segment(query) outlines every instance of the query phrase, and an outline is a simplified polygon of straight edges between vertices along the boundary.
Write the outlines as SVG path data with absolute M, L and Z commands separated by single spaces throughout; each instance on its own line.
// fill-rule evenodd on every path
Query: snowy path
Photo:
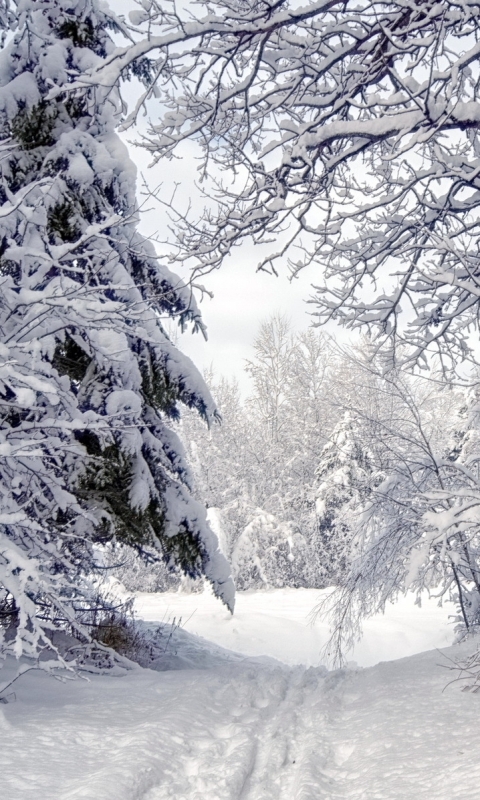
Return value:
M 282 800 L 479 800 L 480 764 L 476 749 L 480 696 L 460 692 L 456 685 L 443 690 L 450 674 L 437 666 L 442 657 L 435 651 L 361 670 L 329 672 L 322 668 L 289 667 L 256 659 L 222 660 L 204 670 L 182 670 L 163 673 L 141 670 L 118 679 L 103 677 L 58 687 L 41 675 L 33 676 L 18 689 L 17 701 L 0 707 L 0 762 L 1 800 Z M 450 649 L 449 653 L 459 655 L 466 647 Z

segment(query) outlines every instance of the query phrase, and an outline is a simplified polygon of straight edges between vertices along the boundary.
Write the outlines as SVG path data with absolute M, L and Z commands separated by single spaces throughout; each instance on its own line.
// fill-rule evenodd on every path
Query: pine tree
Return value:
M 182 445 L 170 422 L 178 419 L 180 403 L 195 409 L 209 422 L 216 410 L 204 383 L 189 360 L 178 351 L 165 332 L 161 318 L 172 317 L 201 331 L 202 323 L 190 290 L 159 261 L 151 244 L 139 234 L 135 194 L 135 168 L 115 131 L 122 109 L 118 85 L 70 90 L 71 83 L 89 67 L 100 64 L 113 49 L 112 33 L 121 34 L 122 23 L 98 0 L 1 0 L 0 18 L 4 31 L 12 31 L 0 54 L 0 135 L 2 140 L 0 235 L 0 409 L 1 413 L 0 576 L 1 601 L 9 626 L 4 625 L 1 651 L 37 658 L 41 650 L 52 650 L 52 630 L 69 624 L 88 641 L 88 631 L 81 631 L 74 608 L 89 603 L 88 575 L 94 564 L 93 545 L 116 540 L 139 549 L 151 549 L 192 576 L 205 574 L 223 600 L 232 607 L 233 598 L 228 566 L 216 547 L 216 539 L 207 524 L 205 510 L 189 496 L 190 476 Z M 140 78 L 148 68 L 147 62 L 132 66 Z
M 341 581 L 349 567 L 353 534 L 349 520 L 350 513 L 358 514 L 368 490 L 373 470 L 371 456 L 362 440 L 361 424 L 350 411 L 346 411 L 333 432 L 330 441 L 325 445 L 316 471 L 317 485 L 315 502 L 316 520 L 316 532 L 313 538 L 313 547 L 315 555 L 315 571 L 331 583 L 337 583 Z

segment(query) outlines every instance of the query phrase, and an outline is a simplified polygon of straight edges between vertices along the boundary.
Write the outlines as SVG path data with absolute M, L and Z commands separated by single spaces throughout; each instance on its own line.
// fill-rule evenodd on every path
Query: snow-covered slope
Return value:
M 456 685 L 443 690 L 449 674 L 438 666 L 443 658 L 435 651 L 363 670 L 328 672 L 324 669 L 293 668 L 246 659 L 243 663 L 220 663 L 213 669 L 156 673 L 145 669 L 118 679 L 105 677 L 59 686 L 43 675 L 26 678 L 17 691 L 17 700 L 1 708 L 2 745 L 0 759 L 3 800 L 245 800 L 424 800 L 477 800 L 480 781 L 480 760 L 471 757 L 477 729 L 480 697 L 460 692 Z
M 283 588 L 267 591 L 237 592 L 235 612 L 233 617 L 208 589 L 201 594 L 169 593 L 142 593 L 137 596 L 136 609 L 141 618 L 151 621 L 181 620 L 185 630 L 248 656 L 269 655 L 289 665 L 317 666 L 324 662 L 322 651 L 329 638 L 328 622 L 319 615 L 312 625 L 311 612 L 329 590 Z M 437 600 L 424 596 L 421 609 L 416 605 L 414 595 L 399 598 L 395 605 L 387 605 L 386 613 L 365 621 L 363 638 L 347 657 L 361 666 L 370 666 L 381 661 L 399 658 L 437 647 L 441 648 L 451 644 L 454 636 L 451 618 L 456 608 L 448 602 L 439 608 Z
M 446 685 L 453 675 L 440 666 L 473 650 L 473 642 L 439 651 L 432 651 L 366 668 L 329 671 L 324 668 L 291 667 L 268 658 L 250 658 L 233 654 L 180 630 L 164 666 L 174 666 L 178 669 L 160 672 L 138 669 L 121 678 L 101 677 L 59 685 L 43 674 L 28 674 L 16 686 L 13 701 L 0 706 L 0 762 L 1 800 L 252 800 L 479 800 L 480 762 L 474 755 L 480 707 L 480 695 L 461 692 L 458 684 Z

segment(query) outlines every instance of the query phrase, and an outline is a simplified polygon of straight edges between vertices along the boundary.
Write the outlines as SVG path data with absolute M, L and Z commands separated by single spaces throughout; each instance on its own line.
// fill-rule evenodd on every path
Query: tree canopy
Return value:
M 477 209 L 480 202 L 479 2 L 341 1 L 321 0 L 300 5 L 284 0 L 221 0 L 178 11 L 176 5 L 148 0 L 129 16 L 134 44 L 113 51 L 103 63 L 93 65 L 71 85 L 109 85 L 141 58 L 148 67 L 147 86 L 136 107 L 147 106 L 151 122 L 143 143 L 155 159 L 175 157 L 183 140 L 194 139 L 201 151 L 200 173 L 208 197 L 204 214 L 195 218 L 178 213 L 178 255 L 202 272 L 217 267 L 236 245 L 249 236 L 257 243 L 277 243 L 260 262 L 260 268 L 274 270 L 278 262 L 287 261 L 292 275 L 311 263 L 320 267 L 315 272 L 317 316 L 320 321 L 335 318 L 348 325 L 377 326 L 384 335 L 408 340 L 414 361 L 433 348 L 454 359 L 467 356 L 466 332 L 479 323 L 479 226 Z

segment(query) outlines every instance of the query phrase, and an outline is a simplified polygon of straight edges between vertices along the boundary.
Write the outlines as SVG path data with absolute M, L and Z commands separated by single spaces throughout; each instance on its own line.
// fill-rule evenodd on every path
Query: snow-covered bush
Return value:
M 128 592 L 159 592 L 176 590 L 180 587 L 182 580 L 182 573 L 180 569 L 168 564 L 161 558 L 159 553 L 152 550 L 144 552 L 140 558 L 137 551 L 128 546 L 117 543 L 106 548 L 103 554 L 103 560 L 108 576 L 120 581 Z
M 123 110 L 117 84 L 71 89 L 77 77 L 106 60 L 113 47 L 111 33 L 122 33 L 122 23 L 98 0 L 4 0 L 0 6 L 0 21 L 7 35 L 0 53 L 0 133 L 3 151 L 0 167 L 0 403 L 2 419 L 0 434 L 0 585 L 3 603 L 15 604 L 15 633 L 0 630 L 0 652 L 37 658 L 41 651 L 52 651 L 52 631 L 66 625 L 88 639 L 76 621 L 75 604 L 80 596 L 88 604 L 89 584 L 85 577 L 95 566 L 92 545 L 116 539 L 135 548 L 153 547 L 170 563 L 193 575 L 205 575 L 228 605 L 233 602 L 229 568 L 206 521 L 206 511 L 189 496 L 190 476 L 180 441 L 170 422 L 179 417 L 179 403 L 195 409 L 208 421 L 216 411 L 205 384 L 192 365 L 171 342 L 160 322 L 167 315 L 201 330 L 202 324 L 191 291 L 159 261 L 151 244 L 138 233 L 135 194 L 135 168 L 115 131 Z M 146 68 L 143 61 L 136 72 L 141 76 Z
M 253 518 L 245 528 L 237 540 L 232 555 L 232 568 L 237 588 L 243 590 L 254 588 L 293 587 L 303 587 L 307 585 L 305 576 L 309 555 L 307 542 L 292 523 L 278 521 L 273 515 L 258 509 Z

